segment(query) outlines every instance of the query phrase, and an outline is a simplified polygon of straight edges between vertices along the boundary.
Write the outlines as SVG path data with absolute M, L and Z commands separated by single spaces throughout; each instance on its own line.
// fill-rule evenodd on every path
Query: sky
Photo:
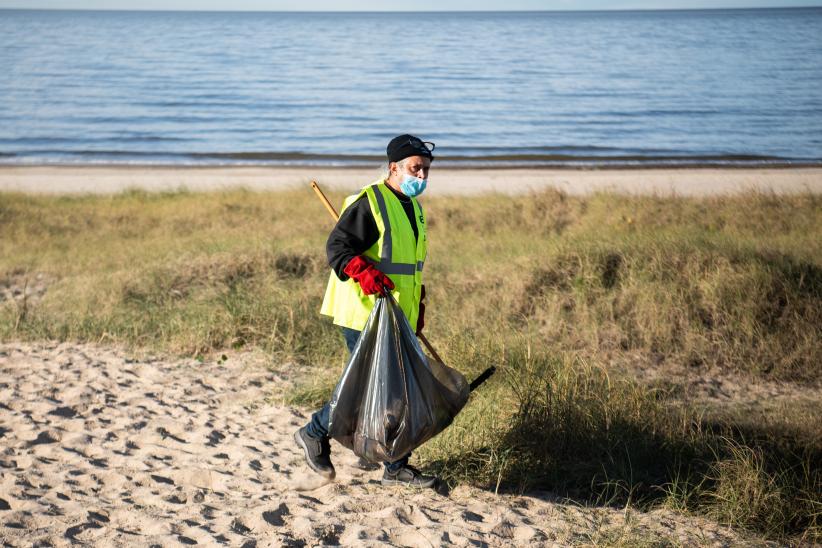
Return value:
M 412 2 L 392 0 L 350 0 L 346 1 L 322 0 L 0 0 L 0 8 L 57 9 L 132 9 L 155 10 L 300 11 L 431 11 L 494 10 L 597 10 L 620 9 L 676 9 L 822 6 L 822 0 L 598 0 L 416 0 Z

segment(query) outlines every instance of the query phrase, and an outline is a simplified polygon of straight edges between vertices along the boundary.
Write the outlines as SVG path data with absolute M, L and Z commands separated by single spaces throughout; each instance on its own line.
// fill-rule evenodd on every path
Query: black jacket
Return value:
M 328 263 L 341 281 L 346 281 L 349 277 L 342 271 L 353 257 L 362 254 L 379 240 L 379 232 L 367 196 L 363 194 L 343 212 L 328 238 L 326 245 Z M 412 227 L 415 240 L 418 236 L 417 226 L 412 199 L 386 185 L 400 201 Z

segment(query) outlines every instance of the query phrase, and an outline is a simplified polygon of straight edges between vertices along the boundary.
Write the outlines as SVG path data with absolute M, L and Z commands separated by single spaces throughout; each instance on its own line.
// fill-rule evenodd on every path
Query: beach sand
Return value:
M 270 397 L 288 385 L 287 368 L 275 372 L 264 367 L 264 358 L 250 353 L 229 355 L 227 360 L 215 362 L 135 356 L 112 346 L 59 343 L 4 343 L 0 347 L 0 534 L 7 546 L 65 546 L 79 542 L 99 546 L 135 546 L 191 544 L 245 546 L 295 546 L 329 544 L 368 546 L 499 546 L 595 544 L 638 538 L 647 543 L 659 538 L 683 545 L 735 545 L 745 539 L 707 520 L 660 509 L 647 513 L 607 507 L 587 507 L 537 492 L 520 496 L 461 486 L 450 492 L 380 486 L 381 472 L 355 469 L 355 456 L 335 443 L 331 444 L 338 477 L 330 483 L 308 470 L 291 436 L 308 418 L 304 412 L 274 403 Z
M 600 191 L 615 191 L 620 193 L 693 196 L 729 194 L 752 189 L 777 193 L 822 192 L 822 168 L 727 168 L 615 169 L 582 170 L 568 169 L 465 169 L 437 168 L 436 163 L 430 173 L 427 195 L 453 194 L 467 195 L 491 192 L 517 194 L 554 187 L 571 195 L 582 195 Z M 0 191 L 67 194 L 84 193 L 114 193 L 129 189 L 141 189 L 149 191 L 169 191 L 183 188 L 193 191 L 205 191 L 239 187 L 255 190 L 276 190 L 305 187 L 313 179 L 324 188 L 352 191 L 380 178 L 383 172 L 381 168 L 189 167 L 105 166 L 0 166 Z

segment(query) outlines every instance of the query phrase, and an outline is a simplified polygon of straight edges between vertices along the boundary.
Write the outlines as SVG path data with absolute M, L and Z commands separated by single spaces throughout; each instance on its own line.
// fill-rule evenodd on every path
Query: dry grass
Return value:
M 817 427 L 820 398 L 799 404 L 707 407 L 681 401 L 676 391 L 644 386 L 623 373 L 626 367 L 677 368 L 704 375 L 713 372 L 817 388 L 822 380 L 822 208 L 818 197 L 752 194 L 731 198 L 685 199 L 598 195 L 581 199 L 549 192 L 521 197 L 440 198 L 425 200 L 431 243 L 426 272 L 429 305 L 426 330 L 448 362 L 472 376 L 493 363 L 501 372 L 478 392 L 451 428 L 420 450 L 418 456 L 453 482 L 468 482 L 494 489 L 547 488 L 585 504 L 668 505 L 772 538 L 821 541 L 822 444 Z M 127 193 L 110 197 L 55 198 L 7 194 L 0 196 L 0 338 L 118 342 L 141 348 L 196 356 L 252 347 L 270 353 L 273 363 L 293 362 L 299 385 L 290 401 L 314 407 L 328 395 L 345 356 L 339 333 L 317 314 L 326 278 L 324 243 L 331 221 L 310 191 L 276 193 Z M 592 543 L 633 543 L 614 532 Z M 31 283 L 36 292 L 18 289 Z

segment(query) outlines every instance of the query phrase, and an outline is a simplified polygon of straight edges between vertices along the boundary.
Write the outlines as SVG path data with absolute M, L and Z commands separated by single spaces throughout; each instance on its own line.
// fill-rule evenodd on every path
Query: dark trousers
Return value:
M 328 437 L 328 430 L 330 414 L 330 407 L 327 402 L 322 408 L 313 414 L 310 421 L 307 426 L 307 432 L 311 437 L 319 439 Z M 342 333 L 349 352 L 352 353 L 361 332 L 341 326 Z M 390 472 L 395 472 L 407 465 L 411 452 L 394 463 L 383 462 L 385 468 Z

